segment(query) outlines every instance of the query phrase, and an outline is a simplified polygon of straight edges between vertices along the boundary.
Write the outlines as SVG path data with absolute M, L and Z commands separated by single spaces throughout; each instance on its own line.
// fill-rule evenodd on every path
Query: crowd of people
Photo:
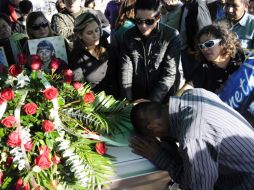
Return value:
M 253 82 L 254 64 L 250 59 L 254 54 L 254 28 L 253 3 L 248 0 L 217 0 L 209 3 L 203 0 L 109 0 L 104 13 L 100 10 L 95 10 L 95 2 L 91 0 L 86 0 L 84 5 L 81 0 L 58 0 L 55 5 L 58 11 L 49 22 L 43 12 L 33 11 L 32 3 L 28 0 L 0 0 L 0 41 L 9 41 L 15 44 L 17 49 L 28 57 L 27 65 L 29 66 L 29 55 L 28 40 L 59 36 L 64 39 L 68 59 L 68 63 L 63 63 L 63 68 L 70 68 L 74 74 L 74 81 L 84 81 L 90 83 L 94 92 L 104 91 L 118 98 L 125 98 L 135 105 L 131 117 L 134 127 L 143 137 L 136 137 L 130 142 L 131 146 L 136 153 L 146 157 L 163 169 L 168 170 L 171 177 L 184 189 L 235 189 L 250 190 L 254 189 L 254 150 L 254 86 Z M 42 58 L 46 54 L 54 58 L 54 48 L 48 40 L 42 40 L 38 46 L 37 54 L 43 59 L 43 67 L 46 72 L 52 59 Z M 161 147 L 166 141 L 170 145 L 170 151 Z M 230 98 L 222 101 L 217 97 L 226 97 L 225 92 Z M 252 70 L 247 72 L 244 66 Z M 228 107 L 224 102 L 231 102 Z M 154 139 L 159 136 L 160 141 Z

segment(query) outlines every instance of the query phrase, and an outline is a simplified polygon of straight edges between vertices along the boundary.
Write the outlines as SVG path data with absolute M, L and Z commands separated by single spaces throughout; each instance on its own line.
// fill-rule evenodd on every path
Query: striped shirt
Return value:
M 168 170 L 170 175 L 173 179 L 181 184 L 182 189 L 203 190 L 254 190 L 254 130 L 251 126 L 241 115 L 224 103 L 214 94 L 208 91 L 201 89 L 193 89 L 187 91 L 180 97 L 171 97 L 169 103 L 170 136 L 179 141 L 179 145 L 178 152 L 160 151 L 154 163 L 160 167 Z

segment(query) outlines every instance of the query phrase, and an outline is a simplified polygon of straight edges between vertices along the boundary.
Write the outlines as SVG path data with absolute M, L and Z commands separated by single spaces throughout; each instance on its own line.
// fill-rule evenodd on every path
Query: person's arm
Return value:
M 84 64 L 80 58 L 80 56 L 76 55 L 80 53 L 77 49 L 73 49 L 73 50 L 70 54 L 68 61 L 69 63 L 68 65 L 73 72 L 74 78 L 73 80 L 76 81 L 83 81 L 85 77 L 84 76 L 83 70 L 81 66 L 82 62 Z
M 212 144 L 201 139 L 193 139 L 191 140 L 185 140 L 185 144 L 180 152 L 180 154 L 183 160 L 183 168 L 184 172 L 182 180 L 183 189 L 208 190 L 212 190 L 218 178 L 218 164 L 219 150 L 218 146 Z
M 165 149 L 165 147 L 164 148 L 162 143 L 155 139 L 153 140 L 148 140 L 145 138 L 137 137 L 133 137 L 130 142 L 130 146 L 133 150 L 133 152 L 146 158 L 159 168 L 168 172 L 171 178 L 176 182 L 180 183 L 179 179 L 182 173 L 182 160 L 178 152 L 178 149 L 175 143 L 173 144 L 168 144 L 168 142 Z M 165 142 L 164 145 L 165 146 Z
M 61 14 L 56 14 L 52 16 L 51 24 L 52 28 L 56 33 L 57 34 L 64 37 L 64 38 L 69 40 L 70 38 L 71 40 L 74 34 L 73 29 L 73 25 L 71 26 L 68 25 L 64 19 L 66 19 L 66 17 L 63 17 L 59 15 Z
M 188 82 L 190 83 L 186 82 L 175 94 L 175 96 L 181 96 L 185 91 L 193 88 L 193 86 L 192 82 Z
M 128 100 L 132 100 L 132 85 L 133 69 L 133 65 L 131 59 L 129 55 L 128 45 L 126 43 L 129 41 L 125 39 L 122 48 L 122 52 L 120 58 L 120 90 L 121 96 L 122 96 Z
M 100 20 L 102 28 L 108 27 L 110 25 L 108 20 L 103 13 L 99 10 L 91 10 L 92 13 L 96 16 L 98 16 L 96 17 Z
M 175 37 L 172 37 L 167 48 L 165 55 L 163 59 L 163 66 L 160 79 L 155 87 L 149 97 L 152 101 L 161 102 L 162 102 L 165 97 L 171 88 L 175 83 L 176 82 L 177 74 L 179 71 L 179 67 L 181 48 L 180 36 L 178 32 L 175 30 L 174 34 L 171 34 Z
M 201 0 L 197 0 L 198 6 L 198 13 L 197 18 L 198 30 L 200 30 L 205 26 L 212 24 L 212 21 L 210 13 L 208 8 L 206 4 L 206 1 Z

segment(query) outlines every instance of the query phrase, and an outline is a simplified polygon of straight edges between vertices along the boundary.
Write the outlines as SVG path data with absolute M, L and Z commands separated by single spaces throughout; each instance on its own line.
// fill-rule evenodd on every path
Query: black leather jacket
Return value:
M 167 100 L 167 96 L 175 93 L 179 86 L 180 80 L 182 77 L 182 68 L 180 60 L 180 46 L 181 48 L 180 37 L 178 31 L 159 23 L 152 33 L 148 38 L 144 39 L 136 26 L 130 29 L 125 33 L 123 43 L 123 50 L 121 58 L 121 82 L 120 86 L 124 97 L 125 97 L 129 100 L 135 100 L 141 98 L 146 98 L 158 102 L 163 102 L 163 100 Z

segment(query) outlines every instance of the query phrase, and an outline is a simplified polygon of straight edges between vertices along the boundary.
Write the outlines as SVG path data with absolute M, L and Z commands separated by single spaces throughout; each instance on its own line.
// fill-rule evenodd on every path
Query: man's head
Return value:
M 237 23 L 244 15 L 248 8 L 249 2 L 249 0 L 226 0 L 225 7 L 224 9 L 226 13 L 228 19 L 232 21 L 233 23 Z
M 179 0 L 162 0 L 162 3 L 163 5 L 168 11 L 173 10 L 177 7 L 179 6 L 177 5 L 179 5 L 181 1 Z
M 167 106 L 165 106 L 159 103 L 151 102 L 142 102 L 133 107 L 133 108 L 131 112 L 131 121 L 137 133 L 144 136 L 157 137 L 165 137 L 169 136 L 169 129 L 168 114 L 168 110 Z
M 50 41 L 46 40 L 42 40 L 44 41 L 39 42 L 37 46 L 37 52 L 36 52 L 40 57 L 43 63 L 49 63 L 54 56 L 55 58 L 55 49 L 53 45 Z
M 64 0 L 65 5 L 67 10 L 71 13 L 75 13 L 79 12 L 81 7 L 81 2 L 82 4 L 81 0 Z
M 24 15 L 28 15 L 29 13 L 33 11 L 33 5 L 31 1 L 27 0 L 24 0 L 20 2 L 19 5 L 20 12 Z
M 137 0 L 135 4 L 134 11 L 135 9 L 135 22 L 138 28 L 142 34 L 143 36 L 148 37 L 157 25 L 160 19 L 161 0 L 146 0 L 144 4 L 144 1 L 142 0 Z

